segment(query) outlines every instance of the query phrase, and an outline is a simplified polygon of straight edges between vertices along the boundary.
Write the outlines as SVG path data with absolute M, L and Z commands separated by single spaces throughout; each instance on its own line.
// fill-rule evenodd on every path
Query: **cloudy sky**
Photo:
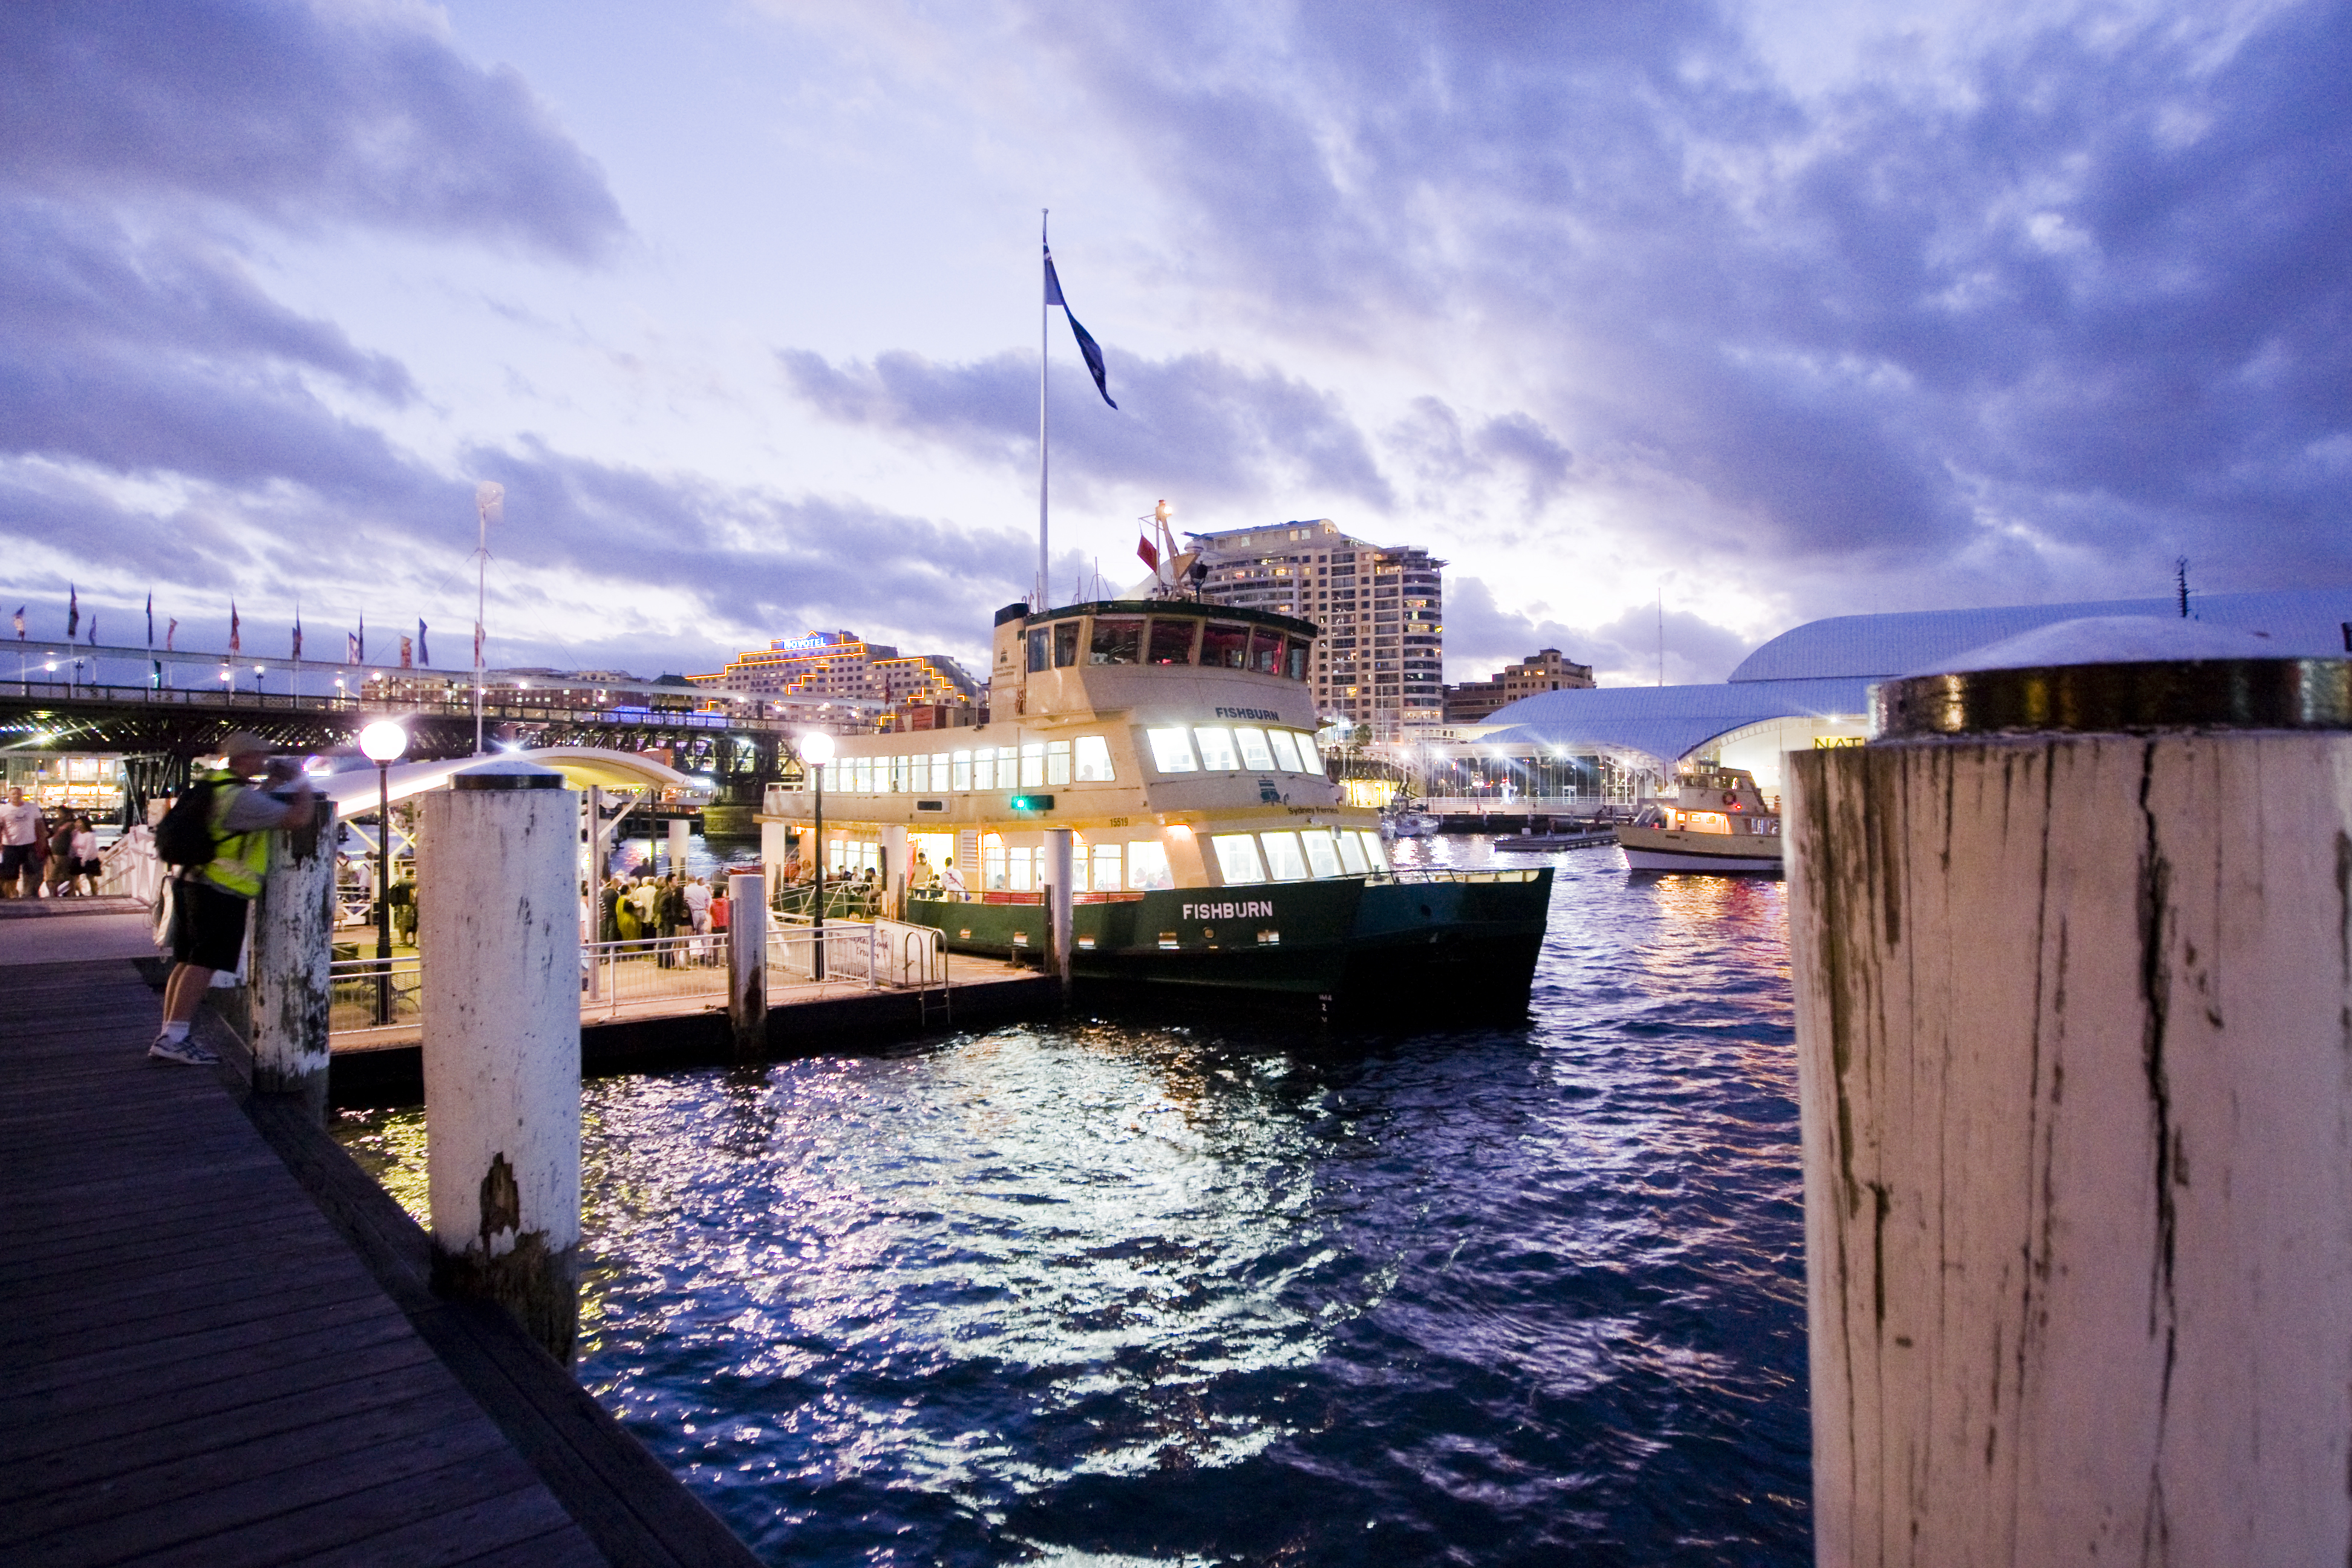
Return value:
M 680 670 L 812 626 L 970 655 L 1034 570 L 1038 209 L 1048 206 L 1068 298 L 1108 352 L 1116 414 L 1098 403 L 1062 327 L 1053 341 L 1057 595 L 1091 571 L 1129 579 L 1136 518 L 1164 496 L 1194 530 L 1318 517 L 1448 558 L 1450 679 L 1552 643 L 1619 679 L 1652 679 L 1661 595 L 1671 679 L 1716 679 L 1763 637 L 1827 613 L 2164 594 L 2177 556 L 2212 591 L 2352 581 L 2352 8 L 2290 4 L 1572 3 L 672 0 L 668 5 L 144 0 L 138 7 L 16 0 L 0 20 L 0 510 L 9 585 L 39 637 L 61 633 L 68 582 L 126 629 L 150 588 L 190 643 L 219 646 L 234 594 L 254 651 L 277 652 L 299 597 L 310 637 L 431 620 L 443 663 L 466 655 L 478 479 L 508 488 L 489 582 L 492 661 Z

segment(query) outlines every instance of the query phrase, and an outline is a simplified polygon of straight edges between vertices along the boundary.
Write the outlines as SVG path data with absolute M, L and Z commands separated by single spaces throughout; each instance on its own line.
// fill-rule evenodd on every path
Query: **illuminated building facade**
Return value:
M 767 648 L 742 652 L 719 672 L 687 678 L 698 688 L 784 700 L 819 701 L 864 700 L 885 705 L 880 728 L 887 731 L 968 726 L 978 721 L 982 697 L 978 686 L 956 660 L 943 655 L 903 655 L 894 647 L 871 644 L 846 630 L 813 632 L 772 642 Z
M 1381 547 L 1346 534 L 1328 519 L 1187 536 L 1207 574 L 1198 584 L 1201 599 L 1300 616 L 1322 627 L 1310 679 L 1319 715 L 1367 726 L 1377 742 L 1426 733 L 1444 721 L 1442 562 L 1416 546 Z

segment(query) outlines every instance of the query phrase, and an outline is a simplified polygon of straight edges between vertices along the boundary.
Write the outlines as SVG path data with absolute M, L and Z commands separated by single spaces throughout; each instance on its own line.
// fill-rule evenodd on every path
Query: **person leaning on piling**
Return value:
M 6 805 L 0 807 L 0 897 L 29 896 L 19 891 L 33 846 L 40 837 L 42 823 L 38 807 L 26 801 L 23 788 L 10 788 Z
M 189 1038 L 191 1021 L 216 971 L 237 967 L 251 900 L 259 893 L 268 865 L 270 829 L 303 827 L 313 819 L 314 799 L 310 780 L 294 759 L 270 759 L 267 742 L 249 731 L 236 731 L 225 741 L 226 766 L 204 776 L 214 786 L 208 810 L 215 858 L 203 867 L 179 868 L 173 873 L 173 967 L 165 985 L 163 1029 L 147 1052 L 153 1058 L 191 1065 L 211 1065 L 218 1060 L 214 1052 Z M 266 787 L 295 783 L 292 798 L 280 801 L 247 782 L 262 772 Z

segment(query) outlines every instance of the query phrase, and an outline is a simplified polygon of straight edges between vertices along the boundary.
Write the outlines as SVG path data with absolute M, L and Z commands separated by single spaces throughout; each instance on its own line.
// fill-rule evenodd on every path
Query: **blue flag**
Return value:
M 1098 344 L 1070 310 L 1063 293 L 1049 247 L 1044 248 L 1044 281 L 1045 304 L 1063 308 L 1083 358 L 1104 401 L 1115 410 L 1118 405 L 1108 394 L 1105 361 Z

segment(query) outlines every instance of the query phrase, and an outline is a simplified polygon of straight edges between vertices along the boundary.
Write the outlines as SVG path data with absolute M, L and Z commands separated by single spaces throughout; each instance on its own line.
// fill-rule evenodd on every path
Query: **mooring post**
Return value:
M 1058 976 L 1063 999 L 1067 1002 L 1072 989 L 1072 950 L 1074 943 L 1074 830 L 1065 827 L 1047 828 L 1045 834 L 1045 879 L 1048 885 L 1049 964 Z
M 730 1012 L 736 1059 L 746 1062 L 761 1060 L 765 1055 L 767 1006 L 766 992 L 767 908 L 764 875 L 757 870 L 735 870 L 727 879 L 729 916 L 728 946 Z
M 667 824 L 667 837 L 668 873 L 681 878 L 685 876 L 689 845 L 689 824 L 683 818 L 673 818 Z
M 2151 1563 L 2236 1568 L 2345 1560 L 2352 1521 L 2352 662 L 2233 657 L 2081 664 L 2058 627 L 2043 645 L 1990 655 L 1998 668 L 1886 683 L 1874 692 L 1876 737 L 1866 746 L 1793 754 L 1788 828 L 1805 1195 L 1816 1559 L 1820 1564 Z
M 333 802 L 319 799 L 310 826 L 273 832 L 267 874 L 253 910 L 249 972 L 253 1089 L 260 1093 L 300 1095 L 307 1109 L 323 1121 L 327 1102 L 332 933 L 336 917 L 335 858 L 337 833 Z
M 435 1287 L 447 1293 L 488 1298 L 507 1307 L 553 1355 L 569 1362 L 576 1335 L 581 1197 L 580 930 L 575 879 L 580 802 L 556 772 L 517 760 L 481 763 L 455 774 L 449 789 L 423 795 L 425 824 L 419 882 L 423 1055 Z

